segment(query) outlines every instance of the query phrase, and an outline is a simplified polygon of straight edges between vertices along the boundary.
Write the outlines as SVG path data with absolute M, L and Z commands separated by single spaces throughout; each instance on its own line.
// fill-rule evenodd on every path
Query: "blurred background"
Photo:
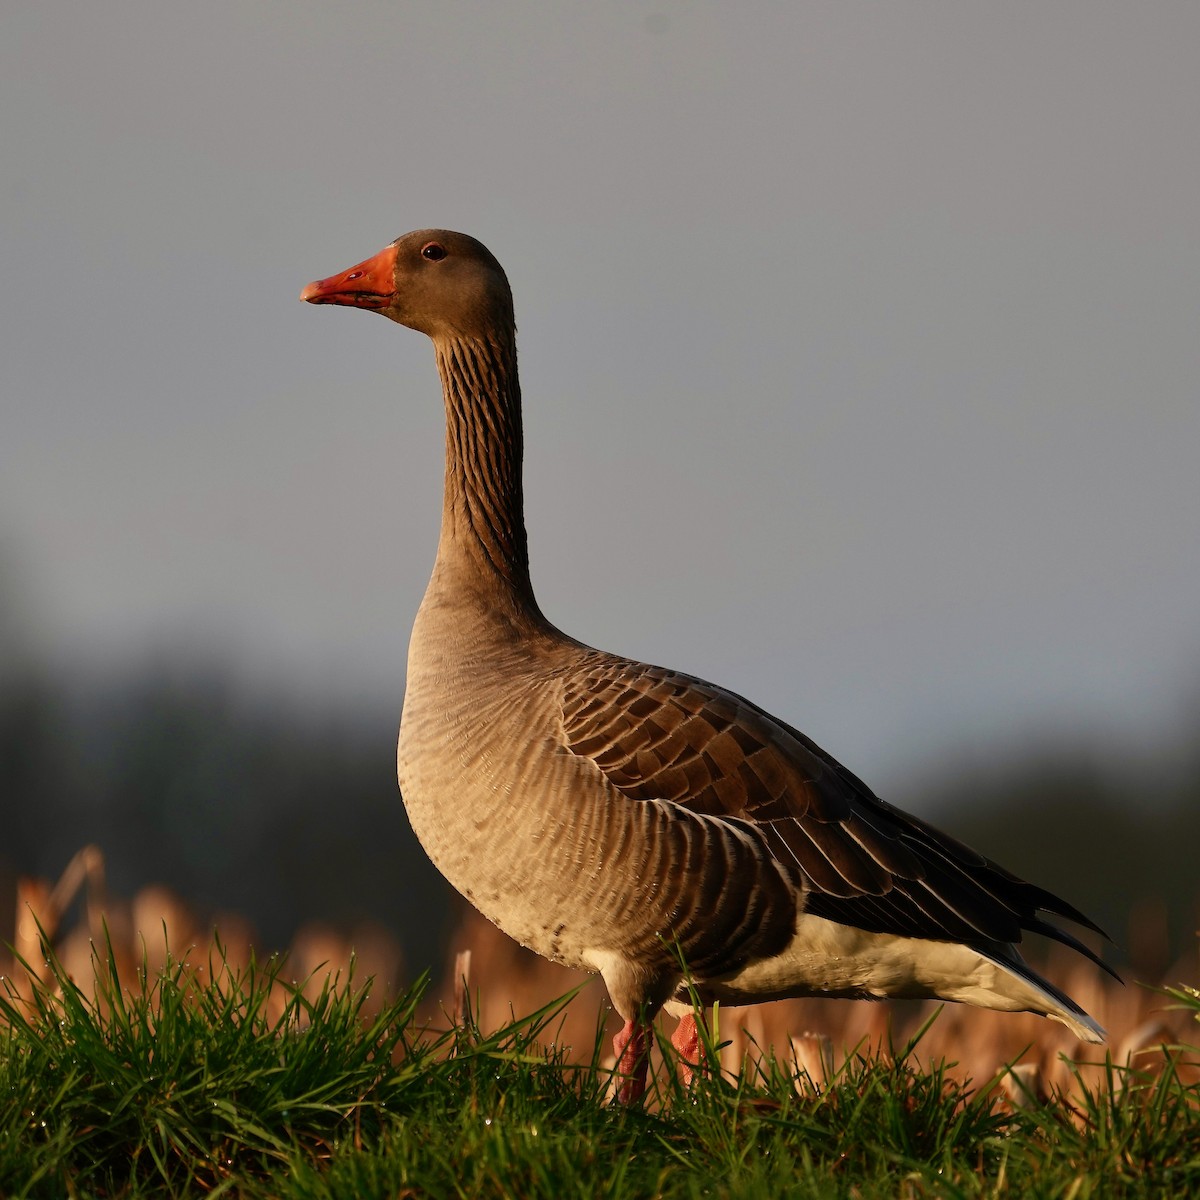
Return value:
M 63 3 L 45 0 L 0 15 L 0 136 L 3 148 L 0 319 L 0 897 L 60 876 L 81 846 L 98 846 L 113 897 L 165 884 L 198 924 L 235 923 L 263 948 L 286 947 L 315 923 L 345 939 L 394 938 L 396 978 L 441 965 L 462 916 L 412 840 L 393 779 L 408 630 L 433 563 L 440 501 L 442 416 L 432 354 L 424 339 L 364 314 L 299 305 L 298 290 L 426 224 L 462 229 L 483 239 L 506 266 L 516 295 L 526 408 L 526 493 L 534 577 L 547 616 L 586 642 L 719 680 L 799 726 L 885 796 L 1094 913 L 1120 943 L 1117 960 L 1154 979 L 1195 950 L 1200 803 L 1200 305 L 1199 8 L 1193 3 L 690 3 L 650 0 L 599 3 Z M 0 940 L 13 938 L 20 906 L 1 901 Z

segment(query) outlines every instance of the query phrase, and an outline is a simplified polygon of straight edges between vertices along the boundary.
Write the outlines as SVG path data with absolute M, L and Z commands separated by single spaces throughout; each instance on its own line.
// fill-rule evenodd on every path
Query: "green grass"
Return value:
M 470 1022 L 437 1033 L 418 1023 L 419 986 L 371 1018 L 364 1014 L 365 991 L 350 979 L 333 981 L 313 1001 L 285 981 L 280 961 L 234 971 L 216 955 L 204 973 L 174 962 L 158 975 L 118 981 L 111 954 L 97 962 L 97 997 L 85 996 L 51 959 L 50 982 L 23 1000 L 9 980 L 0 985 L 0 1197 L 179 1196 L 313 1197 L 736 1197 L 1107 1197 L 1180 1195 L 1200 1189 L 1200 1089 L 1184 1083 L 1171 1065 L 1154 1077 L 1112 1067 L 1064 1098 L 1010 1112 L 995 1088 L 966 1089 L 939 1068 L 918 1068 L 906 1046 L 891 1055 L 852 1057 L 822 1096 L 801 1095 L 789 1064 L 768 1058 L 749 1078 L 705 1078 L 689 1093 L 664 1076 L 649 1108 L 626 1111 L 608 1106 L 599 1037 L 590 1063 L 572 1064 L 553 1040 L 564 1001 L 490 1034 Z M 1174 997 L 1200 1014 L 1200 998 L 1181 989 Z

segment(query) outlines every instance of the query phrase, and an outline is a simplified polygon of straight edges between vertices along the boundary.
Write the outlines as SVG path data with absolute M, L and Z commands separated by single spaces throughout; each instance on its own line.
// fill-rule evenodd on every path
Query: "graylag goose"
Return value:
M 697 1062 L 698 1032 L 689 999 L 735 1005 L 788 997 L 931 998 L 1048 1016 L 1088 1043 L 1103 1040 L 1103 1030 L 1075 1002 L 1028 967 L 1015 947 L 1027 930 L 1059 940 L 1104 966 L 1094 952 L 1041 914 L 1102 931 L 1076 908 L 876 797 L 867 786 L 801 732 L 741 696 L 698 678 L 592 649 L 556 629 L 539 610 L 531 584 L 522 494 L 522 424 L 512 296 L 505 272 L 483 244 L 459 232 L 424 230 L 407 234 L 358 266 L 305 287 L 303 301 L 369 309 L 431 337 L 446 411 L 446 460 L 440 537 L 433 574 L 412 628 L 398 750 L 398 781 L 413 829 L 432 861 L 456 889 L 504 932 L 545 957 L 601 976 L 625 1026 L 614 1040 L 621 1102 L 634 1102 L 645 1090 L 650 1024 L 663 1007 L 682 1018 L 673 1038 L 685 1065 Z

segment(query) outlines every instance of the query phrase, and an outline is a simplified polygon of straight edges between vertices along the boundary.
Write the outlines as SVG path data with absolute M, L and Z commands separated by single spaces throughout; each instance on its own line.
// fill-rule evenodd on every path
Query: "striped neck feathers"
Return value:
M 523 515 L 521 402 L 514 333 L 499 336 L 444 336 L 434 341 L 446 408 L 446 459 L 443 514 L 439 558 L 465 556 L 473 569 L 532 599 L 527 541 Z

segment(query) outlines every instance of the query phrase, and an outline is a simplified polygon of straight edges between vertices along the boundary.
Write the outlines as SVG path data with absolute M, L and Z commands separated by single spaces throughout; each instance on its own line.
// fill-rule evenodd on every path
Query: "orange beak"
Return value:
M 394 276 L 396 257 L 395 245 L 390 245 L 381 252 L 343 273 L 310 283 L 301 291 L 300 300 L 315 304 L 337 304 L 377 310 L 386 307 L 396 290 Z

